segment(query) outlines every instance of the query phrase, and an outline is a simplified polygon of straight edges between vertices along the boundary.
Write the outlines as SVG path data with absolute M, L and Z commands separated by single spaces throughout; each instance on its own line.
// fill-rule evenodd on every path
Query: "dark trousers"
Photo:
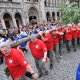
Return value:
M 55 45 L 53 51 L 54 49 L 56 59 L 60 59 L 59 47 L 59 44 L 57 44 Z
M 63 43 L 63 39 L 62 38 L 59 42 L 59 49 L 60 57 L 62 55 L 61 52 L 62 47 Z
M 73 38 L 72 41 L 73 48 L 76 49 L 77 47 L 77 38 Z
M 77 46 L 79 46 L 80 44 L 80 38 L 77 38 Z
M 71 42 L 72 44 L 71 40 L 66 40 L 66 46 L 68 51 L 71 51 L 71 44 L 72 46 Z
M 47 56 L 50 60 L 50 64 L 54 65 L 53 64 L 53 53 L 54 51 L 52 50 L 48 50 L 47 55 Z
M 47 63 L 42 62 L 42 59 L 44 58 L 42 58 L 38 60 L 35 59 L 35 61 L 36 67 L 40 75 L 41 73 L 42 75 L 42 70 L 47 71 L 46 65 L 45 64 Z

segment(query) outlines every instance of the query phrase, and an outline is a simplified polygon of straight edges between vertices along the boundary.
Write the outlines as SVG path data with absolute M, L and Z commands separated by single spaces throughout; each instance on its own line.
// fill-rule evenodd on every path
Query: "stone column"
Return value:
M 53 20 L 52 11 L 51 13 L 50 11 L 50 16 L 52 22 Z
M 11 0 L 14 2 L 21 2 L 21 0 Z
M 12 16 L 12 20 L 13 20 L 14 27 L 17 27 L 16 21 L 14 16 Z
M 22 9 L 23 9 L 22 17 L 22 21 L 23 25 L 26 25 L 26 20 L 27 22 L 26 18 L 27 20 L 26 12 L 27 14 L 26 8 L 26 4 L 24 3 L 28 0 L 21 0 Z M 29 0 L 32 1 L 34 0 Z
M 52 12 L 50 12 L 50 17 L 52 17 Z
M 49 5 L 48 1 L 50 0 L 46 0 L 46 5 L 49 6 Z
M 27 14 L 25 13 L 23 14 L 22 15 L 22 21 L 23 25 L 26 25 L 26 21 L 28 20 L 25 20 L 29 17 L 24 16 Z
M 5 30 L 6 28 L 6 26 L 3 18 L 1 19 L 2 23 L 2 26 Z
M 50 1 L 50 6 L 53 6 L 53 3 L 52 5 L 53 1 L 51 0 Z
M 55 6 L 55 0 L 53 0 L 53 4 L 52 2 L 53 6 Z
M 55 10 L 55 21 L 57 21 L 57 12 Z
M 44 6 L 44 0 L 40 0 L 39 3 L 39 10 L 40 16 L 39 14 L 40 18 L 39 16 L 40 19 L 41 24 L 42 22 L 47 20 L 46 19 L 46 18 Z
M 8 0 L 4 0 L 2 1 L 6 1 Z

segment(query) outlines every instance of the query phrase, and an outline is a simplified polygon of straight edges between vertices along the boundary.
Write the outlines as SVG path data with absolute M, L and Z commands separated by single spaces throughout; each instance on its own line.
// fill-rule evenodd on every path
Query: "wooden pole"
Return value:
M 15 47 L 19 45 L 24 42 L 26 42 L 30 40 L 30 36 L 26 37 L 22 39 L 10 42 L 9 44 L 11 47 Z M 35 34 L 36 38 L 37 37 L 41 36 L 39 34 Z M 51 29 L 53 30 L 49 30 L 50 32 L 56 29 Z M 46 31 L 42 31 L 42 34 L 46 33 L 44 32 Z M 57 27 L 57 29 L 58 29 L 58 28 Z

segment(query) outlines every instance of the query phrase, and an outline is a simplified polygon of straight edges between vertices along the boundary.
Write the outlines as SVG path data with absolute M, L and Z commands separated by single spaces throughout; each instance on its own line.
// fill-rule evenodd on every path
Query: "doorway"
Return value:
M 10 24 L 9 21 L 5 21 L 5 24 L 7 29 L 10 28 Z

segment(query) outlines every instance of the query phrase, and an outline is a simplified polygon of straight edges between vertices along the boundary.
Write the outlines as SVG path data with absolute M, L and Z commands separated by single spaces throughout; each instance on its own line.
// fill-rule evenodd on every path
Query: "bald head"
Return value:
M 48 35 L 49 34 L 49 30 L 46 30 L 45 33 L 45 35 Z

